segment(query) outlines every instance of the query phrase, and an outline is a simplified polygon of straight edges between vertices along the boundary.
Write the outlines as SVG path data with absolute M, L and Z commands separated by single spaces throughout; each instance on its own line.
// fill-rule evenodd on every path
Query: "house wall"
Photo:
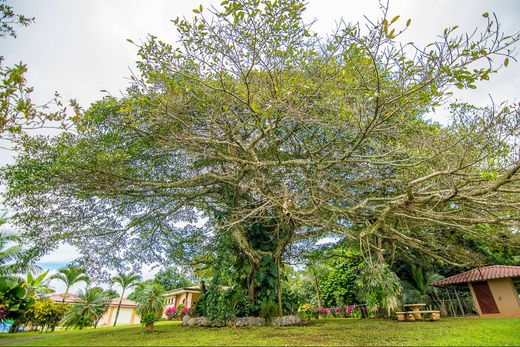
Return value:
M 191 308 L 196 301 L 200 298 L 200 293 L 192 292 L 181 292 L 181 293 L 168 296 L 165 297 L 166 304 L 163 313 L 162 318 L 167 318 L 165 313 L 167 309 L 171 307 L 178 306 L 182 304 L 186 307 Z
M 471 283 L 468 283 L 476 309 L 481 317 L 486 318 L 506 318 L 515 317 L 520 318 L 520 299 L 511 278 L 502 278 L 504 279 L 487 280 L 488 284 L 499 311 L 501 313 L 491 314 L 482 314 Z
M 140 318 L 136 311 L 135 307 L 129 307 L 121 306 L 117 325 L 128 324 L 140 324 Z M 99 326 L 108 325 L 113 325 L 115 318 L 117 310 L 117 306 L 110 306 L 103 316 L 101 318 L 98 324 Z

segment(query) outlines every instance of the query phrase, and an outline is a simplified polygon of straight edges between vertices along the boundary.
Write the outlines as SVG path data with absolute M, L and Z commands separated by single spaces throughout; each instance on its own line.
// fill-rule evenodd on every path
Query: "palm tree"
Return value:
M 403 287 L 405 288 L 404 295 L 404 301 L 408 302 L 414 301 L 429 302 L 432 298 L 436 300 L 438 299 L 438 288 L 431 286 L 431 282 L 432 283 L 443 278 L 444 277 L 436 273 L 430 272 L 424 272 L 422 268 L 412 264 L 410 267 L 410 273 L 412 281 L 403 283 Z
M 14 275 L 18 272 L 15 263 L 21 256 L 23 250 L 20 245 L 15 243 L 19 240 L 13 235 L 9 235 L 5 233 L 0 233 L 0 276 L 5 278 L 6 277 L 10 277 Z M 13 243 L 12 246 L 8 244 Z
M 140 289 L 136 301 L 138 302 L 137 311 L 141 318 L 141 320 L 146 326 L 146 331 L 149 332 L 153 331 L 155 322 L 159 320 L 162 314 L 165 304 L 162 294 L 164 293 L 164 289 L 160 284 L 152 283 L 143 285 Z
M 82 329 L 91 326 L 95 326 L 101 317 L 106 311 L 110 302 L 110 299 L 102 289 L 98 287 L 88 288 L 83 292 L 81 290 L 79 296 L 78 294 L 79 301 L 75 302 L 66 312 L 62 320 L 61 324 L 66 327 Z
M 118 284 L 122 287 L 122 291 L 119 302 L 113 326 L 116 326 L 120 309 L 124 295 L 126 289 L 131 287 L 141 280 L 141 278 L 139 275 L 131 273 L 127 275 L 121 273 L 119 274 L 113 278 L 113 281 Z
M 65 283 L 66 287 L 65 292 L 63 296 L 62 304 L 64 303 L 66 298 L 68 295 L 69 290 L 71 286 L 77 283 L 82 282 L 88 283 L 89 279 L 87 275 L 85 270 L 74 265 L 68 265 L 68 266 L 60 269 L 57 274 L 54 274 L 50 279 L 56 279 L 60 280 Z
M 34 296 L 39 297 L 53 292 L 52 288 L 49 288 L 46 282 L 46 277 L 50 271 L 48 270 L 37 276 L 30 272 L 27 273 L 26 278 L 24 282 L 24 286 L 26 290 L 28 296 Z

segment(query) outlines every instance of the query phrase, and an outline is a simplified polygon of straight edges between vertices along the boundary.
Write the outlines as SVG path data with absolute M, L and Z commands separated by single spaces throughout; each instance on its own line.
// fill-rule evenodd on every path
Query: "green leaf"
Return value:
M 398 15 L 393 18 L 392 19 L 390 23 L 391 24 L 397 21 L 400 17 L 400 15 Z
M 506 57 L 504 61 L 504 66 L 507 67 L 509 63 L 509 57 Z

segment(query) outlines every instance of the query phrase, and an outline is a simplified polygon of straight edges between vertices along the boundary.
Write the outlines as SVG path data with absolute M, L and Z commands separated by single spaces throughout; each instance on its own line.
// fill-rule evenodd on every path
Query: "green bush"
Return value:
M 34 304 L 34 299 L 26 295 L 26 291 L 23 286 L 23 285 L 15 281 L 10 281 L 0 278 L 0 310 L 1 320 L 13 320 L 12 332 L 16 331 L 18 325 L 24 322 L 29 308 Z
M 278 305 L 272 302 L 263 302 L 260 307 L 260 311 L 259 315 L 260 317 L 265 319 L 266 320 L 266 324 L 271 325 L 274 317 L 276 317 L 279 313 L 279 309 Z
M 161 319 L 165 304 L 162 294 L 164 293 L 164 288 L 158 284 L 154 283 L 152 284 L 146 284 L 140 288 L 139 294 L 136 299 L 138 303 L 137 307 L 137 311 L 141 318 L 141 323 L 145 325 L 148 332 L 153 331 L 154 327 L 154 323 Z
M 43 299 L 35 302 L 33 306 L 29 309 L 28 314 L 28 320 L 37 327 L 40 327 L 42 331 L 46 328 L 52 330 L 58 325 L 69 305 L 55 304 L 51 299 Z
M 197 303 L 196 308 L 196 313 L 205 317 L 210 320 L 214 320 L 222 323 L 241 317 L 251 315 L 252 306 L 245 291 L 237 286 L 232 288 L 224 289 L 220 286 L 216 285 L 210 285 L 208 289 L 204 291 Z

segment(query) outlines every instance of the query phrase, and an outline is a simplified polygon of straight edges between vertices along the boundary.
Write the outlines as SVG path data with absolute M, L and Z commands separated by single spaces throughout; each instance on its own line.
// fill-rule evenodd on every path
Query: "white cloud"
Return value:
M 80 257 L 79 250 L 74 246 L 67 244 L 61 244 L 58 248 L 42 257 L 37 263 L 39 265 L 43 267 L 51 267 L 55 268 L 57 266 L 62 266 L 75 260 Z

